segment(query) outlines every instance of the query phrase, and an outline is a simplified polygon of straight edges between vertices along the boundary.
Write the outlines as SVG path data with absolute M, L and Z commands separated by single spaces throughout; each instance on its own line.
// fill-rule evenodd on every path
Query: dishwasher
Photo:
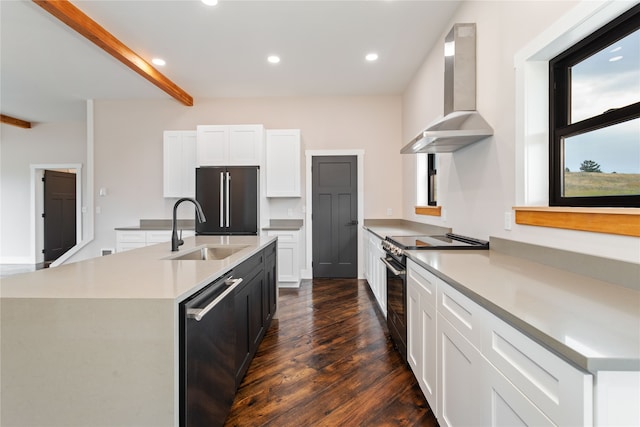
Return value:
M 234 370 L 235 354 L 234 306 L 233 289 L 242 279 L 233 279 L 231 270 L 179 305 L 180 340 L 179 375 L 180 389 L 180 427 L 203 426 L 223 426 L 233 401 L 235 392 L 235 375 Z

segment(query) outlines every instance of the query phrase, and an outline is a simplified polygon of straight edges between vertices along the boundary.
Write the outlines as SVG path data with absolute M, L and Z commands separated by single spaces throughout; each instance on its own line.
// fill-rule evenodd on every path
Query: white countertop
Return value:
M 640 292 L 635 290 L 494 251 L 435 251 L 408 251 L 409 257 L 496 315 L 571 362 L 592 373 L 602 370 L 625 370 L 640 371 Z
M 185 244 L 181 246 L 178 253 L 170 251 L 170 242 L 162 243 L 133 250 L 28 273 L 3 278 L 0 282 L 0 296 L 4 298 L 74 298 L 97 299 L 111 298 L 116 299 L 173 299 L 179 301 L 190 295 L 228 271 L 234 266 L 245 260 L 273 241 L 276 237 L 244 236 L 197 236 L 184 239 Z M 189 260 L 165 260 L 168 258 L 205 244 L 210 245 L 248 245 L 246 248 L 222 260 L 201 261 Z

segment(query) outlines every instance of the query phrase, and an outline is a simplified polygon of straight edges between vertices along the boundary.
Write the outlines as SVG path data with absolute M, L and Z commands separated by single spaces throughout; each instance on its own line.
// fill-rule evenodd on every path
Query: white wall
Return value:
M 0 263 L 34 263 L 32 249 L 35 244 L 35 237 L 31 229 L 31 203 L 32 199 L 31 178 L 31 164 L 86 164 L 86 124 L 82 122 L 71 122 L 67 123 L 36 123 L 29 130 L 4 124 L 0 126 Z M 83 167 L 82 182 L 87 182 Z
M 263 124 L 268 129 L 296 128 L 301 130 L 303 155 L 305 150 L 365 149 L 365 193 L 364 210 L 366 218 L 386 217 L 387 209 L 391 208 L 395 218 L 401 218 L 402 194 L 396 190 L 401 181 L 401 158 L 397 149 L 401 136 L 401 96 L 381 96 L 376 97 L 321 97 L 299 98 L 221 99 L 195 99 L 195 107 L 185 107 L 172 100 L 160 101 L 95 101 L 95 195 L 100 188 L 106 188 L 108 196 L 96 197 L 95 205 L 101 212 L 95 216 L 95 241 L 72 260 L 77 260 L 99 255 L 100 248 L 115 247 L 115 227 L 136 225 L 141 218 L 170 218 L 174 199 L 163 199 L 162 194 L 162 131 L 167 130 L 182 130 L 193 129 L 200 124 Z M 291 199 L 270 202 L 271 218 L 289 218 L 288 210 L 293 209 L 293 218 L 303 218 L 304 196 L 301 200 Z M 186 206 L 180 217 L 193 218 L 192 207 Z
M 416 221 L 452 227 L 454 232 L 486 239 L 493 236 L 634 262 L 640 260 L 640 239 L 630 237 L 538 227 L 513 225 L 511 232 L 504 229 L 504 214 L 516 206 L 515 127 L 516 85 L 514 67 L 514 55 L 562 15 L 570 12 L 579 2 L 547 1 L 473 1 L 462 4 L 450 24 L 458 22 L 475 22 L 477 26 L 477 109 L 494 128 L 494 136 L 450 154 L 439 154 L 438 175 L 439 185 L 438 202 L 443 208 L 444 218 L 417 216 L 412 212 L 415 202 L 415 156 L 403 155 L 404 181 L 404 218 Z M 443 114 L 443 43 L 448 29 L 442 35 L 440 45 L 435 45 L 403 96 L 403 139 L 398 148 L 406 143 L 428 124 Z

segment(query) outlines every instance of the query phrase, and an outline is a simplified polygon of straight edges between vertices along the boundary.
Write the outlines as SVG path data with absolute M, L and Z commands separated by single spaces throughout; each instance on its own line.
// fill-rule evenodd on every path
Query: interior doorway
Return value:
M 31 185 L 32 191 L 31 214 L 31 258 L 38 269 L 51 263 L 52 259 L 45 260 L 45 258 L 57 259 L 71 248 L 78 245 L 82 240 L 82 164 L 31 164 Z M 54 221 L 57 225 L 48 226 L 49 231 L 58 234 L 64 226 L 63 237 L 57 237 L 58 243 L 53 245 L 56 249 L 51 257 L 45 250 L 45 233 L 45 208 L 45 173 L 49 174 L 50 172 L 68 174 L 64 176 L 73 175 L 73 188 L 69 183 L 71 179 L 67 179 L 64 190 L 65 196 L 55 196 L 59 200 L 53 203 L 63 204 L 62 198 L 66 199 L 64 207 L 60 206 L 49 215 L 57 216 L 61 215 L 63 219 Z
M 358 209 L 357 156 L 315 156 L 312 160 L 312 204 L 314 208 L 312 215 L 313 221 L 313 278 L 356 278 L 358 274 Z
M 66 172 L 50 170 L 44 170 L 44 207 L 42 215 L 43 219 L 44 243 L 44 264 L 48 265 L 77 244 L 76 233 L 76 172 Z

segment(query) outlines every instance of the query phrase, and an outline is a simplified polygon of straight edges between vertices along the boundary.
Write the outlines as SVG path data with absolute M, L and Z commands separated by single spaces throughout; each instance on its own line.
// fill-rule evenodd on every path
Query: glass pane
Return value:
M 564 174 L 563 197 L 586 197 L 620 195 L 640 195 L 640 119 L 635 119 L 623 123 L 563 139 L 564 161 Z
M 603 113 L 608 110 L 623 107 L 640 101 L 640 29 L 603 49 L 571 68 L 571 124 Z

